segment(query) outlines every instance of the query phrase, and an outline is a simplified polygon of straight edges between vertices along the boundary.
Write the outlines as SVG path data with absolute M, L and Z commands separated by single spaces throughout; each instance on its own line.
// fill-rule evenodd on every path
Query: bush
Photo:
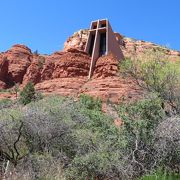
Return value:
M 51 156 L 51 155 L 47 153 L 42 154 L 34 153 L 36 154 L 31 154 L 22 160 L 16 167 L 17 168 L 11 168 L 9 167 L 8 171 L 4 177 L 5 179 L 12 180 L 12 179 L 15 180 L 19 179 L 22 180 L 42 179 L 51 180 L 51 179 L 56 180 L 65 180 L 65 177 L 63 171 L 62 165 L 58 158 L 55 158 Z
M 92 110 L 96 109 L 94 110 L 97 110 L 101 111 L 102 105 L 102 104 L 101 100 L 97 98 L 97 99 L 94 98 L 90 96 L 83 94 L 81 94 L 80 97 L 80 103 L 82 103 L 86 109 Z
M 180 175 L 172 174 L 173 173 L 167 174 L 169 173 L 165 172 L 164 171 L 160 169 L 160 170 L 157 171 L 149 175 L 144 176 L 138 180 L 179 180 L 180 176 Z
M 21 92 L 20 93 L 20 97 L 19 99 L 20 103 L 23 103 L 21 104 L 25 105 L 31 102 L 32 101 L 39 100 L 43 98 L 42 94 L 38 92 L 35 91 L 34 84 L 32 82 L 28 82 Z
M 28 108 L 25 113 L 24 118 L 24 137 L 25 135 L 27 142 L 26 140 L 27 145 L 32 153 L 39 152 L 37 153 L 41 153 L 48 152 L 55 153 L 59 151 L 62 151 L 66 153 L 66 156 L 70 156 L 73 152 L 73 137 L 71 137 L 71 128 L 77 123 L 73 121 L 73 117 L 70 115 L 71 111 L 66 112 L 63 108 L 63 110 L 59 109 L 57 110 L 52 107 L 51 108 L 47 110 L 48 109 L 45 110 L 43 106 L 38 106 L 41 104 L 39 103 L 35 104 L 34 102 L 33 106 Z M 77 117 L 80 114 L 76 114 Z M 71 112 L 74 114 L 76 112 Z
M 162 168 L 169 173 L 180 173 L 180 152 L 180 138 L 179 136 L 180 132 L 179 117 L 166 117 L 164 111 L 161 106 L 162 102 L 158 97 L 154 96 L 150 96 L 150 97 L 128 105 L 129 104 L 121 105 L 119 108 L 119 114 L 124 122 L 123 129 L 123 136 L 125 140 L 126 144 L 126 149 L 124 157 L 128 157 L 128 163 L 131 164 L 131 170 L 127 171 L 134 177 L 139 177 L 148 172 L 152 172 L 158 168 Z M 125 166 L 126 167 L 130 166 L 127 163 Z
M 151 139 L 150 137 L 154 134 L 154 130 L 157 126 L 162 120 L 165 116 L 164 112 L 162 108 L 162 100 L 155 95 L 152 95 L 148 97 L 131 104 L 123 104 L 119 106 L 119 114 L 122 119 L 123 119 L 124 125 L 127 131 L 127 136 L 131 135 L 132 134 L 136 137 L 140 138 L 144 138 L 145 141 L 150 141 Z
M 179 113 L 180 103 L 180 97 L 179 93 L 180 89 L 180 61 L 173 62 L 168 59 L 164 54 L 160 52 L 148 51 L 141 57 L 136 58 L 132 59 L 127 59 L 120 64 L 120 71 L 125 75 L 130 75 L 136 81 L 139 86 L 152 93 L 155 93 L 172 107 L 173 110 L 177 113 Z
M 124 123 L 120 128 L 115 126 L 111 117 L 101 111 L 101 102 L 84 95 L 80 97 L 79 101 L 69 98 L 53 96 L 29 103 L 26 108 L 16 107 L 5 108 L 0 111 L 0 166 L 3 166 L 1 173 L 6 175 L 11 179 L 19 178 L 30 179 L 96 179 L 100 180 L 105 179 L 131 180 L 150 174 L 154 175 L 155 170 L 162 167 L 163 172 L 173 173 L 179 173 L 178 169 L 179 159 L 179 117 L 173 118 L 166 118 L 162 105 L 162 99 L 153 94 L 145 98 L 133 103 L 127 104 L 122 104 L 117 108 L 119 115 Z M 10 176 L 15 174 L 15 178 Z M 7 167 L 8 161 L 10 165 Z
M 154 158 L 155 149 L 153 148 L 154 142 L 154 132 L 157 126 L 163 119 L 165 115 L 163 110 L 161 106 L 161 99 L 153 95 L 151 96 L 131 104 L 121 104 L 118 109 L 119 115 L 124 122 L 122 135 L 125 143 L 125 149 L 123 153 L 124 161 L 126 162 L 123 167 L 127 170 L 129 168 L 128 172 L 130 176 L 127 178 L 134 177 L 138 177 L 145 173 L 152 170 L 156 164 L 156 160 Z
M 8 109 L 7 108 L 0 111 L 0 145 L 1 143 L 0 150 L 0 167 L 2 172 L 6 171 L 6 165 L 8 168 L 8 163 L 12 164 L 15 168 L 16 167 L 20 160 L 24 158 L 28 153 L 28 150 L 24 139 L 22 134 L 23 124 L 21 120 L 22 120 L 22 115 L 18 108 L 14 108 Z M 1 165 L 2 161 L 3 163 L 1 167 Z
M 155 132 L 155 140 L 154 147 L 156 150 L 155 158 L 158 159 L 158 165 L 162 167 L 168 171 L 175 173 L 179 173 L 180 171 L 180 118 L 178 117 L 170 117 L 158 124 L 158 125 Z
M 4 99 L 0 100 L 0 110 L 6 108 L 11 107 L 13 105 L 13 101 L 10 99 Z

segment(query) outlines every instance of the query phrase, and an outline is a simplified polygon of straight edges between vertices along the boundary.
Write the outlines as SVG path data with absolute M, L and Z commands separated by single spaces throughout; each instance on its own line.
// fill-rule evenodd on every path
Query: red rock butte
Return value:
M 53 94 L 73 96 L 77 97 L 82 93 L 100 98 L 104 101 L 108 100 L 114 102 L 119 102 L 123 99 L 133 100 L 133 99 L 138 98 L 142 95 L 142 91 L 132 79 L 125 79 L 118 74 L 118 67 L 119 61 L 122 57 L 131 57 L 132 55 L 141 53 L 148 49 L 162 48 L 165 53 L 173 59 L 180 58 L 180 52 L 161 47 L 153 43 L 131 39 L 123 36 L 118 33 L 113 33 L 112 28 L 107 20 L 92 21 L 90 30 L 81 30 L 73 34 L 73 36 L 69 37 L 64 44 L 64 48 L 62 51 L 58 51 L 50 55 L 43 55 L 34 53 L 27 47 L 23 45 L 15 45 L 5 52 L 0 53 L 0 98 L 13 98 L 16 96 L 12 93 L 6 92 L 6 89 L 13 89 L 14 84 L 19 84 L 21 89 L 31 80 L 35 85 L 36 90 L 41 91 L 44 95 L 49 95 Z M 96 43 L 91 42 L 92 37 L 90 35 L 95 33 L 94 41 L 96 38 Z M 88 47 L 93 46 L 92 50 L 88 49 Z M 115 53 L 118 48 L 119 55 Z M 90 74 L 91 78 L 87 79 Z M 97 25 L 97 27 L 93 27 L 93 25 Z M 107 35 L 111 31 L 111 35 Z

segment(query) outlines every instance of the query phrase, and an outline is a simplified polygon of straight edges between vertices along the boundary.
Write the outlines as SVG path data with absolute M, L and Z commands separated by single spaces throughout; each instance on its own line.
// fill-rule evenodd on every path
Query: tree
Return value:
M 136 57 L 136 56 L 131 59 L 127 59 L 120 64 L 120 70 L 123 75 L 128 75 L 132 77 L 139 86 L 149 92 L 155 93 L 167 103 L 171 106 L 172 110 L 171 113 L 179 113 L 180 111 L 180 93 L 179 95 L 180 87 L 180 63 L 179 61 L 173 62 L 169 60 L 167 56 L 165 56 L 163 52 L 159 51 L 148 51 L 140 57 Z
M 32 82 L 28 82 L 27 84 L 20 93 L 20 102 L 25 105 L 29 103 L 33 100 L 35 100 L 36 96 L 36 94 L 34 86 Z
M 124 154 L 123 158 L 127 158 L 125 166 L 126 170 L 127 170 L 130 163 L 131 167 L 128 172 L 132 177 L 136 177 L 140 176 L 148 171 L 152 171 L 155 167 L 157 159 L 154 158 L 155 150 L 153 146 L 155 141 L 154 140 L 154 133 L 157 126 L 163 119 L 165 115 L 161 106 L 161 99 L 157 98 L 157 96 L 151 96 L 134 103 L 128 104 L 121 104 L 119 107 L 119 115 L 124 122 L 123 129 L 123 136 L 126 143 Z
M 28 150 L 25 143 L 22 132 L 23 130 L 23 122 L 21 121 L 19 112 L 15 109 L 5 109 L 3 113 L 3 111 L 1 111 L 0 116 L 1 116 L 0 123 L 0 178 L 6 178 L 4 177 L 8 175 L 9 172 L 15 171 L 14 170 L 18 165 L 20 161 L 24 159 L 27 155 L 28 154 Z
M 156 159 L 159 159 L 159 164 L 161 167 L 165 167 L 166 170 L 170 170 L 174 172 L 175 173 L 179 173 L 180 171 L 180 118 L 177 116 L 173 117 L 169 117 L 165 119 L 160 123 L 158 125 L 155 132 L 155 142 L 154 147 L 156 150 Z

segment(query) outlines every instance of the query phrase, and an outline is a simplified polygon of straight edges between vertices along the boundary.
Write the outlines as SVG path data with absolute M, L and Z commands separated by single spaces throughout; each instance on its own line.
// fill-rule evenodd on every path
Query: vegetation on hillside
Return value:
M 143 180 L 150 179 L 178 179 L 180 171 L 180 119 L 179 115 L 180 103 L 179 99 L 180 71 L 175 63 L 166 61 L 165 59 L 155 53 L 150 52 L 152 57 L 148 56 L 144 57 L 143 61 L 139 59 L 126 60 L 120 64 L 121 75 L 130 76 L 147 92 L 145 96 L 135 102 L 129 103 L 123 103 L 113 106 L 123 123 L 121 126 L 115 126 L 113 117 L 102 111 L 102 101 L 85 95 L 81 95 L 78 100 L 70 97 L 51 96 L 42 98 L 36 98 L 35 94 L 37 94 L 32 84 L 27 85 L 20 94 L 20 98 L 15 101 L 6 100 L 0 101 L 0 172 L 1 178 L 10 179 L 72 179 L 77 180 L 92 179 L 105 180 L 103 179 L 124 180 L 138 179 Z
M 32 82 L 28 82 L 21 92 L 20 93 L 19 102 L 24 105 L 25 105 L 33 101 L 38 100 L 42 98 L 42 95 L 39 93 L 35 91 L 34 84 Z M 17 92 L 16 93 L 17 95 Z

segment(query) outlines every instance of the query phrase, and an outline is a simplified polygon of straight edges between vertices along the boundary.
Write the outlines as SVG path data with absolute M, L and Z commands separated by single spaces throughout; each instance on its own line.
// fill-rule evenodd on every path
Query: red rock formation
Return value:
M 150 49 L 155 49 L 162 50 L 165 54 L 170 56 L 170 59 L 174 60 L 175 59 L 180 59 L 180 51 L 177 51 L 166 48 L 151 42 L 147 42 L 142 40 L 136 40 L 132 38 L 125 37 L 119 34 L 120 33 L 115 33 L 116 39 L 117 39 L 121 49 L 122 49 L 124 57 L 130 57 L 133 55 L 137 55 Z M 88 30 L 82 30 L 75 33 L 66 41 L 64 45 L 64 49 L 67 50 L 71 48 L 76 48 L 82 50 L 84 50 L 85 45 L 83 47 L 82 44 L 85 44 L 86 41 L 88 37 Z M 81 33 L 79 32 L 82 32 L 82 37 L 84 38 L 79 38 Z
M 24 85 L 28 83 L 30 81 L 34 83 L 35 84 L 39 83 L 41 79 L 41 71 L 42 67 L 40 59 L 39 61 L 40 57 L 38 56 L 34 56 L 32 61 L 30 65 L 27 69 L 26 73 L 23 78 L 23 83 Z
M 46 95 L 59 95 L 68 96 L 66 95 L 73 96 L 78 96 L 79 92 L 79 90 L 87 81 L 87 77 L 79 77 L 74 78 L 73 77 L 69 78 L 58 78 L 50 80 L 46 80 L 40 83 L 36 84 L 35 88 L 39 91 Z
M 110 55 L 100 57 L 97 61 L 96 64 L 93 76 L 93 78 L 99 78 L 99 77 L 103 78 L 111 76 L 117 76 L 118 68 L 119 61 L 111 54 L 108 54 Z
M 6 81 L 6 80 L 8 73 L 8 69 L 9 63 L 6 57 L 2 56 L 0 56 L 0 80 L 2 81 Z
M 7 86 L 5 82 L 0 80 L 0 89 L 5 89 Z
M 142 94 L 142 90 L 135 84 L 135 82 L 130 79 L 125 79 L 119 76 L 111 76 L 107 77 L 94 79 L 92 79 L 84 84 L 79 91 L 79 94 L 82 93 L 96 97 L 98 97 L 102 99 L 103 101 L 107 101 L 108 100 L 115 103 L 120 102 L 126 100 L 130 101 L 136 99 L 136 98 L 140 98 Z
M 90 57 L 85 53 L 81 51 L 73 50 L 75 49 L 70 49 L 68 52 L 64 53 L 61 55 L 59 60 L 57 61 L 55 61 L 55 65 L 53 74 L 52 75 L 53 78 L 57 78 L 74 77 L 78 77 L 87 76 L 89 71 L 90 61 Z
M 22 81 L 27 69 L 31 62 L 32 58 L 32 54 L 30 49 L 23 45 L 14 45 L 11 49 L 4 53 L 4 56 L 6 56 L 9 65 L 8 66 L 8 74 L 6 78 L 8 82 L 8 84 L 18 83 L 22 83 Z
M 35 88 L 45 94 L 54 94 L 75 96 L 77 97 L 82 93 L 94 96 L 95 97 L 99 97 L 104 101 L 108 100 L 116 103 L 125 100 L 131 101 L 142 96 L 142 91 L 133 80 L 120 77 L 118 73 L 118 61 L 114 58 L 112 54 L 99 58 L 97 61 L 93 76 L 89 81 L 87 77 L 89 70 L 91 59 L 87 54 L 83 52 L 87 38 L 88 31 L 79 31 L 67 40 L 64 51 L 60 52 L 56 52 L 50 55 L 38 55 L 32 54 L 30 49 L 22 45 L 16 45 L 6 52 L 0 54 L 0 89 L 7 88 L 7 85 L 14 83 L 20 83 L 23 87 L 27 82 L 31 81 L 35 84 Z M 120 36 L 117 33 L 118 40 L 125 56 L 126 57 L 132 56 L 133 52 L 137 54 L 142 52 L 146 49 L 155 48 L 161 48 L 155 44 L 142 41 L 138 41 Z M 173 58 L 180 58 L 180 52 L 164 49 L 165 53 L 169 55 Z M 0 93 L 0 97 L 12 97 L 12 95 L 5 93 Z M 115 119 L 119 118 L 114 116 Z
M 65 43 L 64 44 L 64 51 L 68 51 L 68 49 L 74 48 L 79 50 L 83 50 L 84 52 L 86 41 L 87 41 L 88 31 L 89 30 L 79 30 L 79 31 L 74 33 L 73 36 L 69 37 Z
M 172 60 L 180 59 L 180 51 L 178 51 L 172 50 L 162 46 L 155 44 L 151 42 L 147 42 L 142 40 L 137 40 L 130 38 L 125 37 L 122 39 L 122 43 L 120 45 L 121 48 L 125 57 L 131 57 L 135 55 L 137 56 L 140 55 L 145 52 L 149 50 L 157 50 L 165 53 L 163 54 L 166 55 Z
M 35 84 L 36 84 L 45 80 L 48 80 L 56 78 L 81 77 L 86 77 L 88 74 L 90 62 L 90 57 L 85 53 L 81 51 L 74 49 L 70 49 L 66 52 L 57 52 L 49 56 L 37 56 L 33 57 L 33 60 L 31 64 L 28 68 L 23 80 L 23 84 L 25 84 L 29 81 L 31 81 Z
M 52 79 L 52 75 L 54 71 L 55 63 L 53 60 L 50 60 L 46 59 L 45 64 L 41 72 L 41 81 L 45 80 L 49 80 Z

